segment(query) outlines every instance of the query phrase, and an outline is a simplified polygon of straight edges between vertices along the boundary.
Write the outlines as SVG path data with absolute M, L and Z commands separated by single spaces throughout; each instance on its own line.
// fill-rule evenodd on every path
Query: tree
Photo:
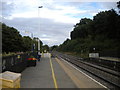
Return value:
M 81 19 L 79 23 L 78 23 L 73 27 L 75 27 L 73 31 L 71 33 L 71 39 L 84 38 L 86 38 L 88 36 L 88 32 L 89 26 L 88 26 L 90 22 L 91 24 L 92 20 L 87 18 L 82 18 L 84 19 Z
M 23 42 L 22 37 L 16 29 L 12 27 L 9 27 L 4 24 L 2 24 L 2 52 L 8 52 L 6 53 L 11 52 L 23 51 L 22 50 L 23 44 L 22 46 Z
M 2 50 L 3 54 L 5 51 L 6 53 L 13 52 L 18 52 L 25 51 L 23 52 L 30 51 L 31 51 L 34 43 L 35 45 L 35 51 L 39 50 L 38 49 L 38 45 L 37 47 L 38 43 L 35 39 L 34 37 L 33 41 L 29 36 L 23 36 L 22 38 L 22 36 L 17 29 L 16 29 L 12 27 L 7 26 L 6 24 L 2 23 Z M 40 47 L 41 49 L 43 44 L 41 40 L 40 42 Z
M 58 45 L 53 45 L 55 46 L 50 47 L 51 52 L 52 51 L 58 48 Z
M 49 51 L 49 46 L 48 45 L 44 45 L 42 48 L 42 51 L 45 52 Z
M 117 1 L 117 6 L 119 10 L 119 14 L 120 12 L 120 0 L 118 3 Z
M 32 47 L 32 39 L 28 36 L 24 36 L 23 39 L 23 44 L 24 48 L 23 46 L 24 50 L 22 51 L 31 51 Z
M 95 28 L 95 34 L 97 35 L 104 36 L 104 38 L 107 38 L 112 39 L 117 37 L 116 34 L 117 33 L 116 29 L 117 31 L 116 26 L 117 22 L 116 22 L 118 18 L 118 16 L 116 12 L 112 9 L 112 10 L 107 11 L 103 11 L 99 13 L 95 16 L 94 16 L 93 20 Z
M 95 52 L 101 52 L 99 53 L 110 52 L 118 52 L 119 54 L 120 46 L 120 15 L 116 13 L 116 11 L 112 9 L 107 11 L 102 11 L 97 14 L 93 17 L 93 20 L 86 18 L 81 19 L 80 22 L 75 25 L 74 24 L 74 28 L 70 35 L 71 39 L 71 40 L 68 39 L 63 42 L 64 43 L 58 46 L 57 50 L 67 52 L 72 52 L 81 53 L 82 52 L 86 53 L 93 52 L 93 48 L 95 48 Z M 117 4 L 117 5 L 120 10 L 120 0 Z M 120 56 L 118 55 L 117 55 L 118 57 Z

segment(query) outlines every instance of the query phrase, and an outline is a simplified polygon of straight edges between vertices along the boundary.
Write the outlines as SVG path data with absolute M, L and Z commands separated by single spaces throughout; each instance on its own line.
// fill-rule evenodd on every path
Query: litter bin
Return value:
M 27 64 L 28 68 L 30 66 L 36 66 L 36 62 L 37 60 L 34 56 L 30 56 L 27 60 Z
M 5 72 L 0 74 L 0 85 L 1 87 L 0 88 L 20 88 L 20 86 L 21 74 L 19 73 L 15 73 L 8 71 Z

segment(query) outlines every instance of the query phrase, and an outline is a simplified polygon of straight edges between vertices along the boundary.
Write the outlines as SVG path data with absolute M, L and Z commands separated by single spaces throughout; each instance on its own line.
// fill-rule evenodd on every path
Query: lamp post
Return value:
M 40 52 L 40 41 L 38 37 L 38 52 Z
M 25 33 L 30 33 L 31 35 L 32 40 L 33 38 L 33 33 L 29 31 L 25 31 Z
M 35 44 L 32 44 L 31 47 L 31 51 L 33 52 L 35 48 Z M 31 35 L 32 41 L 33 39 L 33 33 L 29 31 L 25 31 L 25 33 L 30 33 Z
M 40 40 L 38 38 L 38 54 L 40 54 Z M 39 17 L 39 11 L 40 13 L 39 9 L 44 7 L 42 6 L 38 6 L 38 19 Z M 40 29 L 40 20 L 39 22 L 39 31 Z

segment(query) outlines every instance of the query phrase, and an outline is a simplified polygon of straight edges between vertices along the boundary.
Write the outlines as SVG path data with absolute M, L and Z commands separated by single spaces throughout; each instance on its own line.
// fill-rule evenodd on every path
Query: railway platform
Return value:
M 87 75 L 78 69 L 68 62 L 63 60 L 64 59 L 52 58 L 51 57 L 50 53 L 46 53 L 41 57 L 41 61 L 36 63 L 38 64 L 34 67 L 29 67 L 26 69 L 20 74 L 22 74 L 21 83 L 21 88 L 102 88 L 106 89 L 106 87 L 92 78 Z

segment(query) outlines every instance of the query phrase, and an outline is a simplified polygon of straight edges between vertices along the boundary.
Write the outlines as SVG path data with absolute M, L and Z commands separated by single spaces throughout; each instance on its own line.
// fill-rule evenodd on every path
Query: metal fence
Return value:
M 58 52 L 52 52 L 52 57 L 59 56 L 64 56 L 62 57 L 66 56 L 64 57 L 69 57 L 73 59 L 74 61 L 74 59 L 83 61 L 97 65 L 110 69 L 112 69 L 112 70 L 120 72 L 120 61 L 109 60 L 97 58 L 82 58 L 70 55 L 65 54 Z
M 111 70 L 119 71 L 120 73 L 120 68 L 119 70 L 120 66 L 120 61 L 116 61 L 108 60 L 97 58 L 87 58 L 83 60 L 94 64 L 95 64 L 108 68 L 113 69 Z
M 6 71 L 10 71 L 19 73 L 23 71 L 27 66 L 27 58 L 29 58 L 32 54 L 36 59 L 37 57 L 37 52 L 33 52 L 35 53 L 28 53 L 15 55 L 2 57 L 2 72 Z
M 100 57 L 115 57 L 120 58 L 120 53 L 119 55 L 120 51 L 116 52 L 117 51 L 105 51 L 103 52 L 98 53 L 100 54 Z

